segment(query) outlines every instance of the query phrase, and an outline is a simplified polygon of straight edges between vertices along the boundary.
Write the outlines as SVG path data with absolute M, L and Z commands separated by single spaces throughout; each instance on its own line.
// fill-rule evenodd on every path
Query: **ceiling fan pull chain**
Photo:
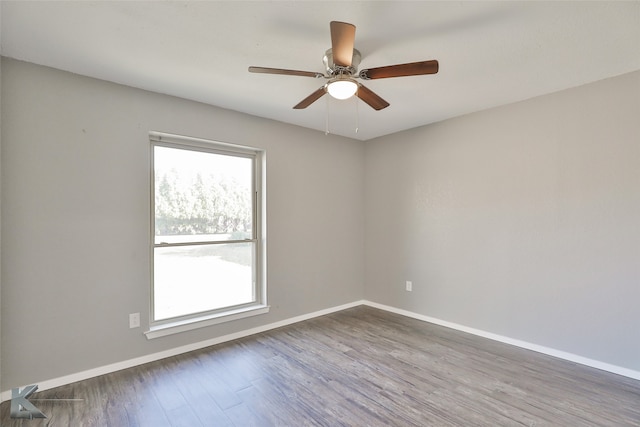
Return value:
M 355 98 L 356 114 L 356 120 L 355 133 L 358 133 L 359 127 L 359 99 L 357 96 L 353 98 Z
M 325 135 L 328 135 L 329 133 L 329 97 L 325 97 L 326 101 L 326 106 L 325 125 Z

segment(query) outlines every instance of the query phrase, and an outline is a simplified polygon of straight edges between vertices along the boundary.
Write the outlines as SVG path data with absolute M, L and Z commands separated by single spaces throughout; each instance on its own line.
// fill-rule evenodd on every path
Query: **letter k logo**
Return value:
M 26 399 L 37 390 L 38 386 L 36 385 L 25 386 L 22 391 L 17 388 L 12 389 L 12 396 L 10 410 L 10 417 L 13 418 L 24 419 L 43 418 L 47 418 L 43 413 L 30 402 Z

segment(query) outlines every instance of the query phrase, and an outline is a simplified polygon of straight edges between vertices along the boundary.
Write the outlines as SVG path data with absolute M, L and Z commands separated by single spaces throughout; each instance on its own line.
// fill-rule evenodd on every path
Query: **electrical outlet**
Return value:
M 129 315 L 129 327 L 132 328 L 136 328 L 140 327 L 140 313 L 133 313 Z
M 412 290 L 412 282 L 410 281 L 406 281 L 406 291 L 411 292 Z

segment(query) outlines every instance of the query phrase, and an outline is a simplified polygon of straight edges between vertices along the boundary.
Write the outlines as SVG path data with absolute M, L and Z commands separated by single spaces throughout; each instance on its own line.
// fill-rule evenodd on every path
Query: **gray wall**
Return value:
M 1 160 L 2 156 L 2 116 L 1 112 L 2 100 L 2 68 L 0 65 L 0 224 L 2 224 L 1 218 L 2 206 L 2 170 L 1 166 L 2 162 Z M 2 262 L 1 243 L 0 245 L 0 393 L 4 390 L 1 386 L 2 384 L 2 333 L 1 335 L 2 327 L 2 267 Z M 0 243 L 1 241 L 1 225 L 0 228 Z M 2 9 L 0 6 L 0 15 Z
M 202 341 L 362 299 L 372 301 L 640 371 L 639 311 L 640 289 L 640 150 L 639 72 L 363 143 L 161 95 L 7 59 L 2 59 L 1 250 L 2 380 L 0 390 L 55 378 Z M 148 320 L 149 260 L 149 129 L 265 148 L 267 152 L 269 314 L 148 341 L 139 329 L 128 329 L 128 313 L 139 312 Z M 404 292 L 404 280 L 413 280 L 414 292 Z
M 640 361 L 640 71 L 615 78 L 381 138 L 368 143 L 366 153 L 366 299 L 427 316 L 638 371 Z M 413 293 L 405 292 L 405 280 L 413 280 Z
M 4 58 L 2 64 L 2 343 L 2 390 L 55 378 L 197 342 L 359 300 L 363 294 L 364 262 L 364 143 L 195 103 Z M 268 293 L 271 310 L 269 314 L 148 341 L 142 334 L 143 329 L 128 329 L 128 313 L 142 312 L 143 328 L 148 326 L 149 288 L 149 129 L 265 148 L 267 153 Z

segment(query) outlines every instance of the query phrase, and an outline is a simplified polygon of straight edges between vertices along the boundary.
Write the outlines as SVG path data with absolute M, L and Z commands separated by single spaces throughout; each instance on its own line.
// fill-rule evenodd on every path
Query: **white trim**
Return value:
M 354 302 L 302 315 L 250 329 L 207 340 L 120 362 L 57 378 L 30 383 L 38 385 L 41 391 L 129 368 L 211 346 L 307 320 L 358 306 L 365 305 L 419 320 L 435 324 L 519 347 L 616 374 L 630 378 L 640 380 L 640 372 L 546 347 L 507 337 L 427 316 L 366 300 L 359 300 Z M 8 390 L 0 393 L 0 402 L 10 400 L 12 391 Z
M 150 285 L 150 328 L 145 333 L 147 340 L 256 315 L 268 313 L 266 286 L 266 242 L 265 175 L 263 171 L 265 160 L 265 150 L 263 149 L 199 138 L 171 134 L 154 131 L 149 131 L 150 149 L 150 207 L 150 258 L 149 273 L 151 278 Z M 223 241 L 212 239 L 208 242 L 203 240 L 157 243 L 155 233 L 155 206 L 156 200 L 155 173 L 156 149 L 161 147 L 184 151 L 188 151 L 246 158 L 251 160 L 252 190 L 252 226 L 252 239 L 230 240 Z M 170 319 L 156 319 L 155 269 L 156 259 L 156 251 L 161 248 L 176 246 L 188 246 L 192 244 L 217 244 L 252 244 L 252 288 L 254 300 L 240 308 L 226 307 L 208 310 L 204 313 L 189 313 Z
M 609 372 L 634 379 L 640 380 L 640 371 L 638 371 L 599 361 L 574 354 L 512 338 L 450 322 L 381 304 L 365 300 L 362 304 L 372 307 L 402 315 L 408 317 L 446 327 L 511 345 L 562 359 Z
M 219 146 L 223 146 L 225 151 L 232 151 L 237 154 L 254 155 L 265 152 L 263 149 L 237 144 L 233 144 L 216 140 L 212 140 L 201 138 L 180 135 L 154 131 L 149 131 L 149 137 L 150 141 L 166 146 L 180 147 L 187 143 L 187 144 L 195 147 L 204 148 L 211 151 L 217 151 L 212 147 Z
M 342 305 L 302 315 L 246 330 L 195 343 L 182 346 L 160 352 L 147 355 L 64 376 L 47 380 L 36 381 L 29 384 L 37 384 L 39 391 L 42 391 L 79 381 L 129 368 L 211 346 L 267 331 L 292 324 L 362 305 L 366 302 L 361 300 Z M 0 392 L 0 403 L 11 399 L 11 390 Z
M 151 326 L 149 331 L 144 332 L 148 340 L 169 335 L 183 332 L 213 325 L 249 317 L 268 313 L 271 306 L 263 305 L 257 305 L 241 309 L 235 310 L 229 310 L 218 314 L 206 316 L 202 318 L 178 320 L 178 321 Z

